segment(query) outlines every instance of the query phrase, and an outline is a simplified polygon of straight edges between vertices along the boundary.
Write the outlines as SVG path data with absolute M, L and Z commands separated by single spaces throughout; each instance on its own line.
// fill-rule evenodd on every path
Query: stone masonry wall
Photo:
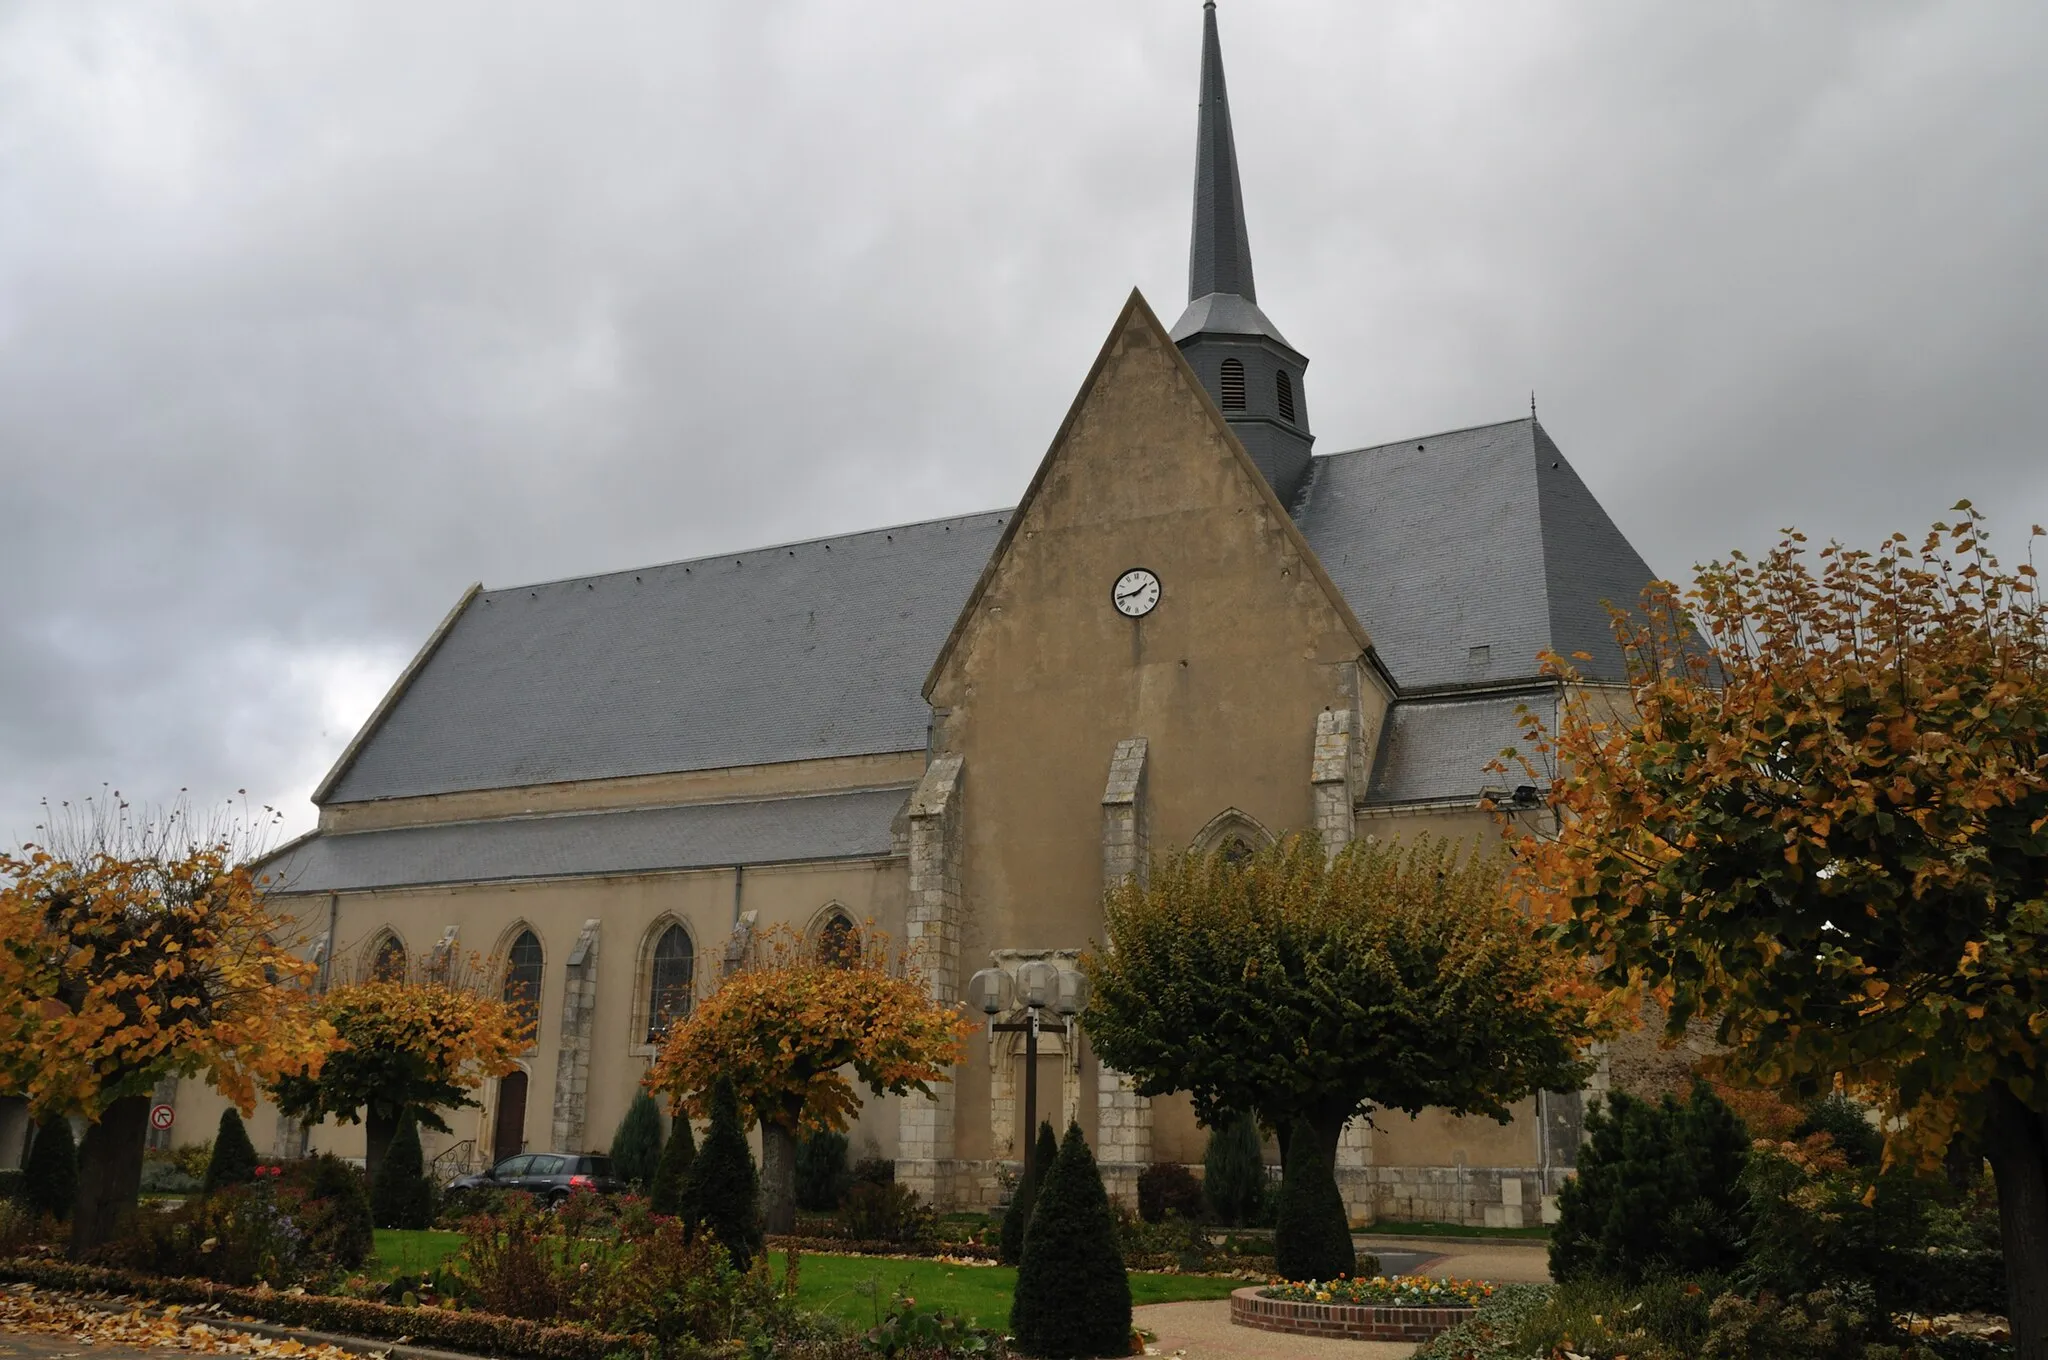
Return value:
M 906 934 L 907 947 L 918 956 L 933 997 L 945 1003 L 958 999 L 959 923 L 962 891 L 959 867 L 959 788 L 965 766 L 962 756 L 941 756 L 931 763 L 909 802 L 910 855 Z M 931 1203 L 951 1203 L 955 1117 L 953 1083 L 938 1084 L 933 1097 L 907 1097 L 900 1116 L 896 1179 Z

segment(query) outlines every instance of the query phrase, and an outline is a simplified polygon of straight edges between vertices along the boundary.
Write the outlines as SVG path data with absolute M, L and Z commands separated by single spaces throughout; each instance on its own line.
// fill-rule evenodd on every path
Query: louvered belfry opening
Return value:
M 1235 358 L 1227 358 L 1222 362 L 1220 380 L 1221 408 L 1226 411 L 1242 411 L 1246 409 L 1246 397 L 1245 374 L 1242 362 Z
M 1281 418 L 1291 423 L 1296 420 L 1294 393 L 1290 377 L 1285 370 L 1276 371 L 1276 396 L 1278 410 Z

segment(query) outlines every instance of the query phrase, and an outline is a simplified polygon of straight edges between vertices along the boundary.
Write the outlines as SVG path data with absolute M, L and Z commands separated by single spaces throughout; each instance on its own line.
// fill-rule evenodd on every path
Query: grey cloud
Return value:
M 1013 502 L 1130 285 L 1171 316 L 1182 296 L 1199 16 L 1194 5 L 713 4 L 152 6 L 53 0 L 0 13 L 0 460 L 9 524 L 0 541 L 0 833 L 27 830 L 37 801 L 114 783 L 141 796 L 248 789 L 295 809 L 383 684 L 470 579 L 499 585 Z M 2048 511 L 2038 433 L 2048 421 L 2047 95 L 2037 78 L 2048 22 L 2040 6 L 1840 3 L 1788 7 L 1517 4 L 1394 7 L 1224 2 L 1222 18 L 1262 303 L 1302 349 L 1324 450 L 1512 416 L 1536 387 L 1547 425 L 1655 567 L 1668 573 L 1789 524 L 1859 539 L 1922 525 L 1963 494 L 1993 508 L 2005 543 Z

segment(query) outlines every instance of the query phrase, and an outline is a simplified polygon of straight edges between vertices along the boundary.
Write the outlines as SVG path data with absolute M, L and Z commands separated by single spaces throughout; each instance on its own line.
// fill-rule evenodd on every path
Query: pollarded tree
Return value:
M 1730 1074 L 1811 1098 L 1841 1079 L 1895 1116 L 1893 1149 L 1932 1161 L 1954 1137 L 1981 1138 L 1996 1175 L 2016 1343 L 2023 1360 L 2048 1360 L 2048 821 L 2048 629 L 2031 565 L 2007 571 L 1984 548 L 1981 520 L 1965 502 L 1955 525 L 1938 525 L 1916 548 L 1900 534 L 1870 553 L 1831 545 L 1814 557 L 1795 533 L 1757 563 L 1740 556 L 1700 569 L 1692 592 L 1653 588 L 1640 621 L 1616 623 L 1629 668 L 1624 702 L 1574 691 L 1553 735 L 1532 724 L 1531 759 L 1555 766 L 1556 836 L 1521 843 L 1527 882 L 1571 944 L 1603 962 L 1602 980 L 1617 989 L 1650 989 L 1664 1001 L 1673 1034 L 1699 1015 L 1714 1016 Z
M 480 1106 L 469 1094 L 489 1078 L 512 1072 L 531 1038 L 531 1019 L 487 980 L 496 974 L 477 960 L 416 961 L 397 969 L 389 957 L 371 961 L 367 977 L 332 987 L 319 1001 L 319 1015 L 339 1039 L 318 1073 L 286 1075 L 270 1087 L 281 1114 L 314 1123 L 329 1116 L 340 1122 L 366 1124 L 366 1169 L 372 1184 L 408 1110 L 419 1124 L 446 1134 L 450 1129 L 437 1110 Z
M 801 1130 L 845 1130 L 860 1104 L 844 1068 L 876 1094 L 931 1093 L 932 1084 L 949 1080 L 971 1028 L 958 1007 L 934 1001 L 913 959 L 891 956 L 882 938 L 848 931 L 828 953 L 806 948 L 794 931 L 770 931 L 757 964 L 732 974 L 671 1031 L 647 1080 L 652 1089 L 668 1093 L 673 1106 L 708 1116 L 710 1092 L 719 1080 L 731 1081 L 743 1117 L 762 1128 L 764 1213 L 769 1232 L 786 1233 L 795 1223 L 795 1142 Z
M 1507 895 L 1498 858 L 1422 837 L 1403 846 L 1356 840 L 1329 860 L 1314 834 L 1304 832 L 1235 863 L 1227 854 L 1182 854 L 1155 866 L 1147 882 L 1124 881 L 1104 896 L 1110 948 L 1083 959 L 1094 986 L 1084 1026 L 1101 1061 L 1131 1076 L 1143 1095 L 1188 1091 L 1200 1120 L 1213 1125 L 1244 1111 L 1291 1130 L 1287 1170 L 1330 1180 L 1330 1194 L 1283 1193 L 1283 1206 L 1333 1203 L 1335 1151 L 1345 1122 L 1375 1107 L 1415 1113 L 1427 1107 L 1508 1121 L 1512 1103 L 1543 1089 L 1577 1089 L 1589 1068 L 1581 1053 L 1605 1029 L 1595 993 L 1577 959 L 1550 944 Z M 1292 1155 L 1303 1125 L 1313 1136 L 1316 1155 Z
M 114 802 L 58 811 L 44 832 L 48 842 L 0 857 L 0 1085 L 23 1094 L 45 1122 L 69 1112 L 89 1121 L 81 1148 L 71 1250 L 79 1255 L 103 1243 L 138 1197 L 152 1088 L 165 1076 L 203 1075 L 239 1109 L 253 1111 L 257 1086 L 288 1070 L 317 1070 L 335 1036 L 314 1014 L 307 986 L 314 968 L 289 950 L 297 924 L 265 903 L 248 863 L 251 837 L 232 824 L 196 825 L 181 806 L 161 815 L 136 818 L 116 794 Z

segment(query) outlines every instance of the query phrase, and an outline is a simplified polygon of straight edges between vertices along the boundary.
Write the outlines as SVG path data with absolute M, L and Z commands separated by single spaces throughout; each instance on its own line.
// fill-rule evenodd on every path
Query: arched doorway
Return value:
M 492 1143 L 491 1159 L 494 1164 L 523 1150 L 528 1083 L 528 1073 L 519 1069 L 499 1079 L 497 1106 Z

